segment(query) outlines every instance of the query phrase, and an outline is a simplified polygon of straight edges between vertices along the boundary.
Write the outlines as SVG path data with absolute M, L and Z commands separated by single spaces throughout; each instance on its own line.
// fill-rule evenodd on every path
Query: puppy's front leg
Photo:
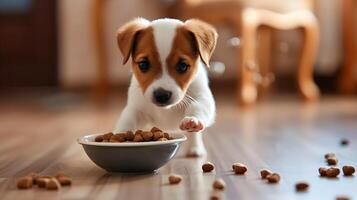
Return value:
M 117 122 L 113 132 L 117 133 L 120 132 L 124 132 L 130 130 L 135 130 L 140 129 L 144 126 L 144 122 L 143 121 L 139 115 L 138 111 L 134 109 L 129 106 L 126 106 L 122 112 Z
M 207 127 L 213 124 L 215 116 L 215 107 L 213 99 L 202 99 L 205 101 L 201 101 L 193 102 L 186 111 L 186 115 L 181 122 L 180 129 L 187 132 L 188 142 L 188 147 L 187 156 L 191 157 L 195 157 L 204 156 L 206 153 L 206 149 L 205 149 L 202 137 L 203 130 Z
M 186 135 L 188 139 L 187 142 L 188 148 L 186 154 L 187 157 L 198 157 L 206 155 L 206 150 L 204 145 L 202 136 L 204 127 L 205 127 L 203 120 L 191 114 L 190 116 L 186 116 L 182 121 L 180 127 L 180 129 L 186 131 L 187 133 Z

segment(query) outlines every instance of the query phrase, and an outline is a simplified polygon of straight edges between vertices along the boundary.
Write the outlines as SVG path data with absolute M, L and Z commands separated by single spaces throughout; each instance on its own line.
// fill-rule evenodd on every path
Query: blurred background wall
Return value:
M 97 60 L 93 38 L 93 25 L 91 15 L 91 6 L 93 2 L 90 0 L 63 0 L 58 1 L 59 39 L 59 65 L 60 83 L 67 87 L 90 85 L 95 77 Z M 110 81 L 114 84 L 127 84 L 129 75 L 129 67 L 123 67 L 121 63 L 122 59 L 117 47 L 115 35 L 117 28 L 126 22 L 138 16 L 144 17 L 152 20 L 158 18 L 165 16 L 165 10 L 171 1 L 148 0 L 134 0 L 130 1 L 120 0 L 109 0 L 105 2 L 105 25 L 105 45 L 107 49 L 107 55 L 108 65 L 110 69 Z M 342 63 L 342 59 L 341 12 L 341 0 L 317 0 L 315 3 L 315 11 L 320 23 L 321 34 L 321 38 L 318 56 L 316 63 L 316 72 L 323 75 L 332 75 Z M 296 30 L 275 33 L 274 40 L 273 62 L 278 74 L 289 74 L 293 73 L 297 66 L 299 51 L 302 39 L 300 34 Z M 226 71 L 221 78 L 225 80 L 236 78 L 237 68 L 236 57 L 239 56 L 228 43 L 227 40 L 235 35 L 229 27 L 218 27 L 219 31 L 219 40 L 217 49 L 214 55 L 213 60 L 224 62 L 226 66 Z M 248 1 L 244 3 L 256 7 L 264 7 L 260 1 Z M 288 4 L 294 7 L 294 4 Z
M 185 14 L 180 6 L 184 2 L 192 6 L 209 4 L 213 2 L 217 2 L 218 7 L 228 2 L 239 4 L 243 8 L 256 8 L 273 11 L 277 13 L 287 13 L 297 10 L 306 9 L 313 12 L 317 17 L 320 29 L 320 40 L 317 58 L 314 62 L 315 78 L 324 80 L 335 87 L 340 74 L 357 77 L 357 73 L 355 61 L 346 61 L 346 48 L 355 49 L 356 43 L 357 20 L 356 3 L 347 17 L 342 11 L 345 7 L 355 1 L 351 0 L 207 0 L 74 0 L 0 0 L 0 87 L 35 86 L 53 86 L 57 88 L 92 88 L 104 75 L 98 71 L 98 65 L 109 69 L 104 71 L 108 76 L 110 86 L 127 86 L 130 75 L 129 62 L 126 67 L 121 64 L 122 58 L 119 52 L 116 41 L 116 30 L 127 21 L 139 16 L 151 20 L 174 15 L 173 11 L 185 18 Z M 282 77 L 289 82 L 295 74 L 299 62 L 304 39 L 301 30 L 272 30 L 272 42 L 269 48 L 271 69 L 277 77 Z M 240 34 L 234 29 L 241 26 L 240 21 L 236 20 L 234 25 L 219 23 L 214 24 L 219 34 L 218 45 L 211 61 L 221 62 L 226 66 L 223 74 L 212 76 L 213 81 L 236 83 L 242 65 L 240 56 L 241 43 Z M 218 12 L 211 14 L 213 18 L 226 13 L 240 16 L 242 11 L 238 8 L 226 12 L 221 8 L 217 8 Z M 349 85 L 349 91 L 356 91 L 356 83 L 350 83 L 351 78 L 344 78 L 344 85 Z M 354 29 L 354 33 L 349 33 L 352 39 L 346 39 L 346 27 Z M 262 35 L 258 35 L 257 42 L 257 48 L 264 48 L 266 44 L 260 43 Z M 98 48 L 98 29 L 101 33 L 101 44 L 103 48 Z M 95 12 L 100 10 L 100 20 L 93 16 Z M 341 69 L 348 62 L 353 64 L 346 70 Z M 356 57 L 351 50 L 348 58 Z M 318 82 L 319 86 L 323 89 L 324 85 Z M 342 26 L 347 20 L 349 25 Z M 98 52 L 103 52 L 101 57 Z

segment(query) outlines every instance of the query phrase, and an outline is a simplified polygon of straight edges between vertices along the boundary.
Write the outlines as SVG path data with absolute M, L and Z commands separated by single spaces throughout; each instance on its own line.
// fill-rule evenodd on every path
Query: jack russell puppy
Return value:
M 127 63 L 130 57 L 132 61 L 132 70 L 133 74 L 129 88 L 127 104 L 120 116 L 114 131 L 119 132 L 130 130 L 145 129 L 156 126 L 166 131 L 176 132 L 180 131 L 191 132 L 187 134 L 188 140 L 188 149 L 187 156 L 202 156 L 206 154 L 201 132 L 207 127 L 211 126 L 215 120 L 215 102 L 209 87 L 206 68 L 208 68 L 210 58 L 215 48 L 217 37 L 216 30 L 210 25 L 200 20 L 192 19 L 184 22 L 174 19 L 159 19 L 154 21 L 138 18 L 122 26 L 117 33 L 117 42 L 124 59 L 123 64 Z

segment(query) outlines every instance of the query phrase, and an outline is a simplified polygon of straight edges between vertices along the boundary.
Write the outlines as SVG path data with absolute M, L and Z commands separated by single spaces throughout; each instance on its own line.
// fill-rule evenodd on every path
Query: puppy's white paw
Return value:
M 186 117 L 181 121 L 180 128 L 181 130 L 189 132 L 198 132 L 204 129 L 204 126 L 202 122 L 195 117 Z
M 187 157 L 201 157 L 206 155 L 207 153 L 205 147 L 199 146 L 193 146 L 189 148 L 186 154 Z

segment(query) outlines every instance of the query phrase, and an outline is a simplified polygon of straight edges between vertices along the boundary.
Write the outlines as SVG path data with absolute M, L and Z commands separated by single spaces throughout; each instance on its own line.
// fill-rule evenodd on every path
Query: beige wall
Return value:
M 78 86 L 92 84 L 96 73 L 96 67 L 97 61 L 95 53 L 94 46 L 91 17 L 90 13 L 93 2 L 90 0 L 60 0 L 58 5 L 59 9 L 59 43 L 60 79 L 62 86 Z M 139 0 L 102 0 L 105 4 L 105 13 L 104 20 L 106 29 L 105 34 L 107 50 L 108 54 L 107 59 L 109 64 L 111 80 L 114 83 L 127 82 L 129 71 L 127 66 L 124 70 L 121 64 L 122 58 L 116 45 L 116 39 L 115 34 L 118 27 L 129 20 L 139 16 L 145 17 L 149 19 L 154 19 L 162 16 L 161 6 L 159 1 L 155 1 Z

